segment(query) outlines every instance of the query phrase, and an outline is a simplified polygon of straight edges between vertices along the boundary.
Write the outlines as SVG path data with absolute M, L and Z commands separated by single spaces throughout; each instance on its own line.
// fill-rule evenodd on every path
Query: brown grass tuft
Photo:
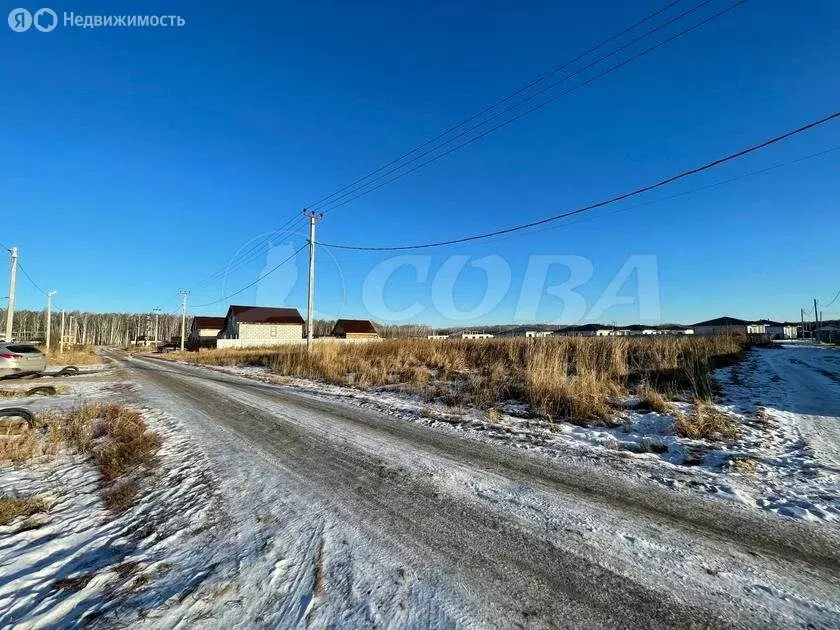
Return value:
M 51 352 L 48 356 L 48 363 L 52 365 L 85 365 L 100 364 L 104 361 L 102 357 L 94 353 L 93 346 L 87 345 L 77 345 L 79 346 L 66 347 L 63 353 L 56 351 Z
M 700 400 L 696 400 L 694 413 L 690 415 L 680 412 L 676 412 L 674 429 L 677 436 L 693 439 L 704 439 L 708 440 L 723 439 L 732 441 L 738 438 L 740 434 L 738 424 L 732 416 L 722 411 L 711 404 Z
M 38 497 L 13 498 L 4 495 L 0 495 L 0 526 L 9 524 L 15 519 L 22 516 L 27 517 L 36 513 L 45 512 L 49 509 L 45 501 Z
M 102 496 L 103 502 L 106 508 L 113 513 L 120 513 L 130 508 L 135 504 L 138 493 L 138 485 L 132 481 L 121 481 L 114 484 L 102 492 Z
M 648 409 L 657 413 L 664 414 L 670 413 L 671 409 L 664 397 L 660 392 L 648 385 L 645 385 L 637 390 L 637 394 L 641 400 L 638 409 Z

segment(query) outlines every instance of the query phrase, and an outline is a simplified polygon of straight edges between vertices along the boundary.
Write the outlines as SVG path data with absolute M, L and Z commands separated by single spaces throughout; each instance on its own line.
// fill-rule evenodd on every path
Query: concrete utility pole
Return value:
M 182 310 L 181 333 L 181 337 L 180 350 L 183 352 L 185 348 L 185 324 L 186 320 L 187 298 L 189 291 L 183 289 L 180 293 L 182 297 Z
M 8 302 L 8 307 L 6 321 L 5 340 L 12 341 L 12 333 L 15 302 L 16 280 L 18 253 L 18 247 L 13 247 L 9 250 L 11 257 L 10 280 Z
M 819 328 L 819 320 L 817 306 L 817 300 L 815 297 L 813 300 L 815 320 L 814 331 L 814 335 L 812 336 L 816 337 L 817 336 L 817 332 Z
M 46 354 L 50 354 L 51 326 L 51 316 L 52 298 L 56 293 L 56 291 L 49 291 L 47 294 L 47 303 L 46 326 Z
M 159 317 L 161 310 L 159 307 L 153 309 L 155 316 L 154 338 L 156 345 L 159 341 L 159 336 L 158 338 L 159 330 Z
M 63 308 L 61 312 L 60 340 L 59 345 L 59 349 L 60 353 L 64 353 L 65 335 L 65 311 Z
M 303 213 L 309 220 L 309 272 L 308 295 L 308 307 L 306 333 L 307 345 L 307 350 L 311 351 L 312 347 L 313 335 L 314 297 L 315 267 L 315 225 L 316 221 L 321 219 L 324 215 L 304 209 Z

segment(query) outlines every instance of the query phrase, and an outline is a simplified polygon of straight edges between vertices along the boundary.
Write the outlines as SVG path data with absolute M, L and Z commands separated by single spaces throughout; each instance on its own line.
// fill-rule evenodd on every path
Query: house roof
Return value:
M 205 316 L 196 316 L 193 318 L 192 327 L 195 329 L 220 329 L 224 327 L 225 317 Z
M 238 323 L 284 324 L 296 324 L 303 325 L 304 321 L 298 310 L 293 308 L 271 307 L 244 306 L 240 305 L 231 305 L 227 311 L 226 319 L 234 314 Z
M 367 320 L 340 319 L 337 320 L 333 330 L 333 334 L 340 332 L 355 334 L 376 334 L 377 332 L 371 321 Z
M 693 324 L 695 327 L 702 326 L 741 326 L 751 324 L 752 322 L 731 317 L 725 316 Z

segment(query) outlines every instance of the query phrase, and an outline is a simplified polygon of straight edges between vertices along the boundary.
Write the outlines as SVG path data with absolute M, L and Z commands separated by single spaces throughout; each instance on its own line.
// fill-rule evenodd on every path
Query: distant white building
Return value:
M 463 332 L 459 335 L 461 339 L 489 339 L 494 337 L 494 335 L 488 333 L 470 332 Z
M 791 325 L 769 320 L 761 320 L 760 323 L 765 325 L 765 333 L 773 340 L 796 339 L 798 336 L 798 329 L 796 325 Z
M 438 334 L 432 334 L 434 335 L 429 335 L 428 334 L 427 339 L 434 340 L 444 340 L 449 338 L 449 336 L 448 335 Z

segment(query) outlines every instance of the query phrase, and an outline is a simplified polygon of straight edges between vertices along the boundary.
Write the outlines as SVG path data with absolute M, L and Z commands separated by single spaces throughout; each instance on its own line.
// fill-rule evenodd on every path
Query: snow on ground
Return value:
M 319 498 L 304 493 L 278 478 L 276 468 L 254 456 L 254 451 L 159 391 L 152 391 L 142 398 L 117 369 L 99 375 L 1 384 L 3 388 L 27 389 L 46 380 L 69 391 L 54 397 L 10 398 L 0 402 L 36 411 L 66 411 L 89 402 L 120 402 L 136 408 L 163 441 L 153 473 L 141 479 L 137 504 L 115 517 L 102 506 L 99 472 L 85 457 L 66 454 L 18 466 L 0 462 L 0 494 L 21 497 L 36 495 L 46 500 L 50 510 L 0 526 L 0 628 L 65 627 L 82 624 L 94 627 L 133 626 L 169 627 L 202 625 L 223 628 L 254 625 L 287 628 L 304 625 L 362 627 L 394 620 L 403 625 L 449 627 L 460 613 L 446 609 L 435 595 L 440 587 L 390 558 L 384 549 L 362 539 Z
M 831 348 L 793 344 L 784 347 L 752 349 L 743 363 L 716 371 L 715 376 L 722 388 L 722 400 L 716 407 L 732 416 L 741 431 L 735 442 L 694 440 L 673 435 L 674 415 L 634 410 L 632 396 L 624 402 L 628 408 L 611 424 L 580 426 L 566 422 L 549 422 L 531 416 L 525 403 L 511 400 L 500 407 L 500 415 L 489 418 L 486 412 L 472 408 L 452 408 L 440 403 L 425 401 L 392 385 L 365 390 L 270 374 L 265 367 L 211 367 L 216 370 L 282 385 L 302 393 L 340 400 L 448 431 L 457 431 L 474 439 L 496 441 L 558 458 L 569 452 L 610 461 L 630 475 L 645 477 L 672 488 L 694 490 L 733 500 L 786 517 L 840 523 L 840 351 Z M 673 407 L 685 413 L 691 412 L 693 404 L 676 402 Z

